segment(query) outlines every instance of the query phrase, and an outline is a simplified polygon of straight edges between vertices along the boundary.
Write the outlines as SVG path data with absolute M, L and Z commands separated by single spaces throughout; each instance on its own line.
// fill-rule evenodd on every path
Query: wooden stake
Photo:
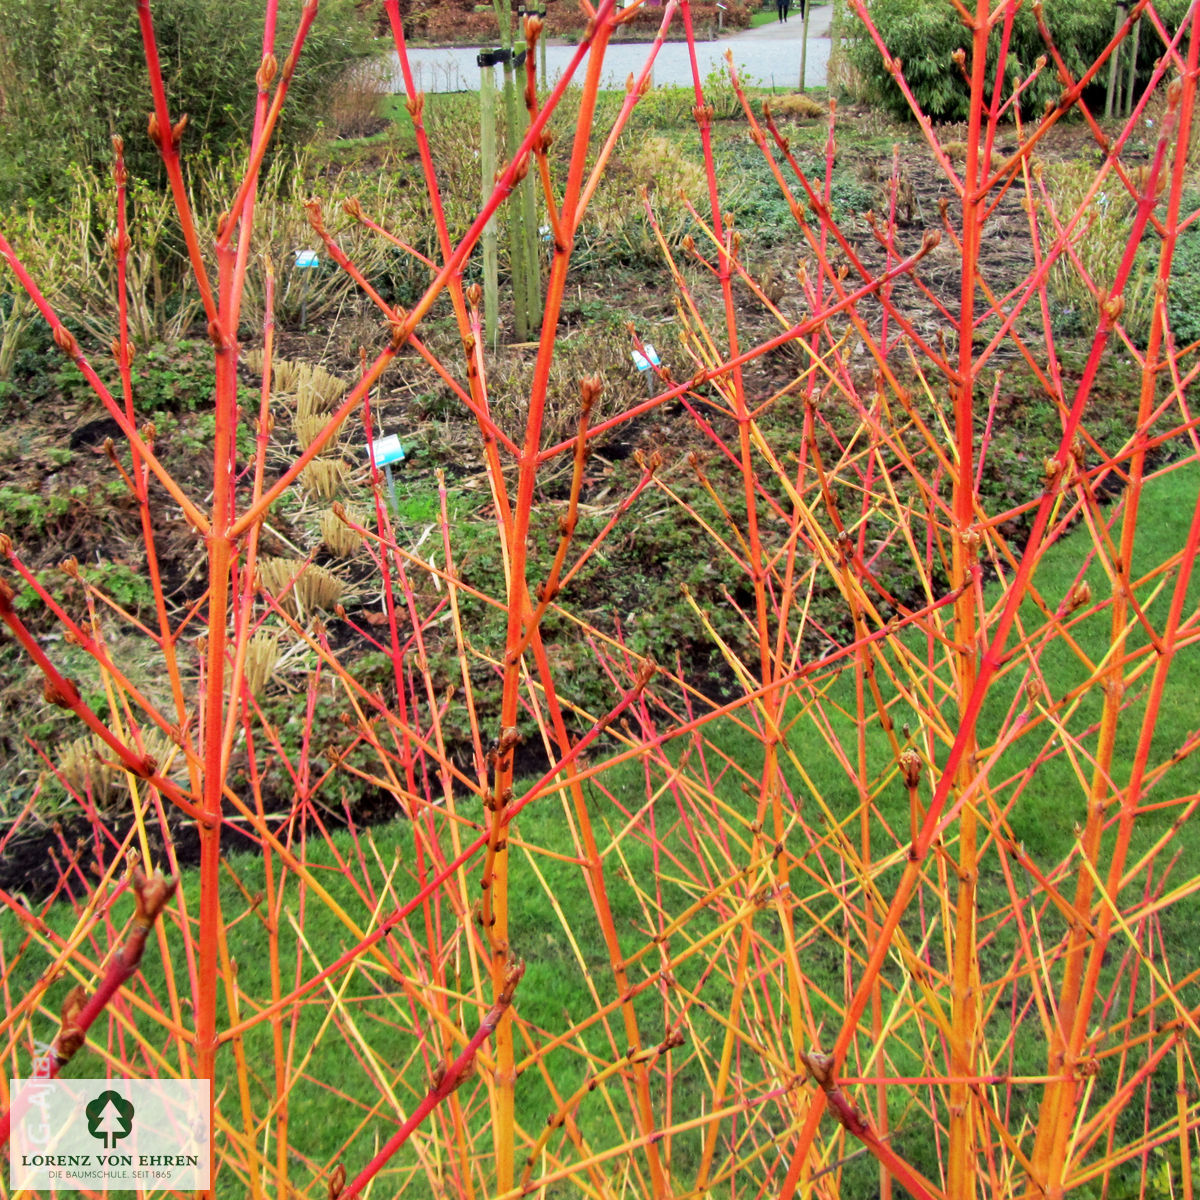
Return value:
M 496 163 L 496 98 L 494 68 L 491 64 L 481 67 L 480 95 L 481 147 L 481 193 L 484 204 L 490 196 L 495 185 Z M 494 214 L 485 227 L 482 238 L 484 263 L 484 325 L 486 341 L 490 347 L 496 344 L 498 328 L 498 230 L 496 218 Z
M 536 209 L 536 166 L 532 165 L 522 181 L 520 193 L 525 256 L 524 275 L 528 323 L 531 336 L 540 327 L 542 314 L 538 225 Z M 526 109 L 522 132 L 522 137 L 527 131 L 531 120 Z
M 1119 68 L 1120 46 L 1118 45 L 1114 50 L 1109 63 L 1109 68 L 1105 109 L 1105 118 L 1110 120 L 1113 116 Z M 1116 8 L 1114 28 L 1114 37 L 1119 31 L 1126 17 L 1126 10 L 1124 4 L 1118 4 Z
M 799 84 L 799 90 L 802 94 L 806 89 L 806 71 L 807 49 L 810 16 L 813 0 L 801 0 L 804 6 L 803 13 L 803 31 L 801 49 Z
M 1124 113 L 1127 116 L 1131 114 L 1135 105 L 1135 94 L 1137 79 L 1137 62 L 1138 58 L 1141 26 L 1140 20 L 1136 20 L 1133 28 L 1132 43 L 1125 96 Z
M 521 185 L 517 185 L 507 204 L 510 265 L 515 307 L 515 331 L 518 342 L 528 340 L 530 336 L 529 313 L 526 272 L 526 258 L 524 238 L 524 216 L 521 200 Z M 518 109 L 517 92 L 513 62 L 511 56 L 504 64 L 504 102 L 507 143 L 507 151 L 510 155 L 521 141 L 521 123 Z M 507 40 L 511 49 L 511 33 L 504 33 Z

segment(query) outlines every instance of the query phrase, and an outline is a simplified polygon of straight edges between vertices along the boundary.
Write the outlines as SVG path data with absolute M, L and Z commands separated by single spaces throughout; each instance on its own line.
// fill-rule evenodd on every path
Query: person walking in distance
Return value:
M 788 19 L 788 13 L 790 6 L 790 0 L 776 0 L 777 13 L 779 22 L 786 22 Z

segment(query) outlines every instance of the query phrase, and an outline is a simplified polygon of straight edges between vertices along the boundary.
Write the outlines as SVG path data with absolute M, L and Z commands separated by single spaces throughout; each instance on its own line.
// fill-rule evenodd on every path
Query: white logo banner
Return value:
M 204 1189 L 210 1185 L 209 1081 L 184 1080 L 34 1079 L 11 1080 L 10 1186 L 15 1189 L 78 1191 Z

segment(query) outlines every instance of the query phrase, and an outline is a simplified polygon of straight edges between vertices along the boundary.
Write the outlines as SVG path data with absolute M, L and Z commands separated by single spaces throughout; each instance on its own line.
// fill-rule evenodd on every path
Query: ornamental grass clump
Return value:
M 645 6 L 596 5 L 560 79 L 537 78 L 537 23 L 525 22 L 524 131 L 479 191 L 462 140 L 431 138 L 397 0 L 383 4 L 405 94 L 406 180 L 430 216 L 420 250 L 379 219 L 342 230 L 309 209 L 323 252 L 376 314 L 360 373 L 344 387 L 277 359 L 273 275 L 262 275 L 261 388 L 239 398 L 244 293 L 255 269 L 256 185 L 319 10 L 313 0 L 284 32 L 268 0 L 244 165 L 215 224 L 196 221 L 185 174 L 186 141 L 160 63 L 153 2 L 139 0 L 152 129 L 214 357 L 210 474 L 199 481 L 167 466 L 132 387 L 124 167 L 113 175 L 117 334 L 102 372 L 0 229 L 0 255 L 113 426 L 112 471 L 139 518 L 154 601 L 135 616 L 98 598 L 60 603 L 9 536 L 0 541 L 0 621 L 54 708 L 131 787 L 131 815 L 117 823 L 82 796 L 28 899 L 0 886 L 0 1111 L 44 1044 L 52 1069 L 211 1080 L 215 1196 L 685 1197 L 1192 1197 L 1200 1119 L 1200 841 L 1195 684 L 1200 623 L 1200 462 L 1192 403 L 1200 361 L 1166 304 L 1177 245 L 1197 215 L 1185 204 L 1200 66 L 1200 13 L 1133 4 L 1081 63 L 1036 6 L 924 0 L 957 31 L 940 62 L 965 108 L 953 155 L 869 7 L 851 0 L 861 42 L 917 121 L 928 204 L 906 204 L 899 149 L 871 208 L 834 203 L 843 115 L 831 104 L 819 152 L 803 156 L 730 71 L 720 87 L 778 195 L 793 259 L 767 281 L 752 234 L 730 222 L 689 0 L 667 0 L 622 98 L 602 98 L 607 46 Z M 574 332 L 594 318 L 612 267 L 584 276 L 588 218 L 669 33 L 687 41 L 696 147 L 688 195 L 640 195 L 647 247 L 632 325 L 606 360 L 562 379 Z M 376 438 L 382 384 L 427 379 L 456 417 L 454 451 L 396 508 L 378 472 L 337 516 L 364 548 L 334 574 L 284 544 L 297 493 L 347 420 Z M 534 339 L 497 348 L 472 270 L 486 227 L 524 179 L 534 179 L 546 257 L 533 274 L 544 316 Z M 1088 206 L 1103 188 L 1127 212 L 1073 332 L 1055 321 L 1055 271 L 1080 269 Z M 1130 118 L 1102 121 L 1092 87 L 1138 23 L 1147 64 Z M 1041 160 L 1083 140 L 1094 174 L 1079 201 L 1057 208 Z M 180 591 L 159 569 L 168 509 L 204 554 L 197 585 Z M 403 262 L 404 304 L 361 270 L 341 239 L 372 234 Z M 5 852 L 45 832 L 32 798 L 1 836 Z M 1158 239 L 1148 308 L 1130 329 L 1144 240 Z M 286 419 L 302 398 L 323 425 L 298 449 Z M 661 360 L 635 380 L 627 356 L 652 334 Z M 170 739 L 171 766 L 145 749 L 144 728 Z M 288 672 L 271 669 L 275 633 L 287 641 Z M 569 89 L 570 121 L 546 134 Z
M 93 734 L 73 740 L 62 751 L 57 763 L 57 770 L 64 783 L 77 794 L 87 796 L 98 810 L 108 810 L 116 794 L 121 772 L 104 760 L 106 747 Z
M 263 628 L 256 632 L 247 640 L 244 673 L 245 682 L 251 693 L 256 697 L 262 694 L 272 677 L 280 658 L 280 646 L 281 634 L 279 630 Z
M 326 611 L 332 610 L 343 594 L 345 583 L 326 568 L 301 560 L 264 557 L 259 562 L 259 573 L 263 588 L 287 611 L 302 617 L 319 610 Z
M 311 461 L 302 473 L 301 482 L 304 489 L 320 499 L 331 499 L 337 497 L 344 488 L 351 469 L 349 464 L 340 459 L 319 458 Z
M 345 521 L 333 509 L 321 513 L 319 523 L 322 540 L 332 553 L 340 557 L 347 558 L 356 554 L 363 547 L 362 539 L 352 526 L 362 523 L 362 515 L 356 512 L 349 512 Z

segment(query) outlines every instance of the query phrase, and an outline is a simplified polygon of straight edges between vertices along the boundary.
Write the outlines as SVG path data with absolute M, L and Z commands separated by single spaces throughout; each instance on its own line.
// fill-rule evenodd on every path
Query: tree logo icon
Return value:
M 93 1137 L 103 1141 L 106 1149 L 113 1150 L 117 1141 L 128 1136 L 131 1131 L 135 1110 L 133 1104 L 114 1090 L 106 1090 L 85 1106 L 89 1134 Z

